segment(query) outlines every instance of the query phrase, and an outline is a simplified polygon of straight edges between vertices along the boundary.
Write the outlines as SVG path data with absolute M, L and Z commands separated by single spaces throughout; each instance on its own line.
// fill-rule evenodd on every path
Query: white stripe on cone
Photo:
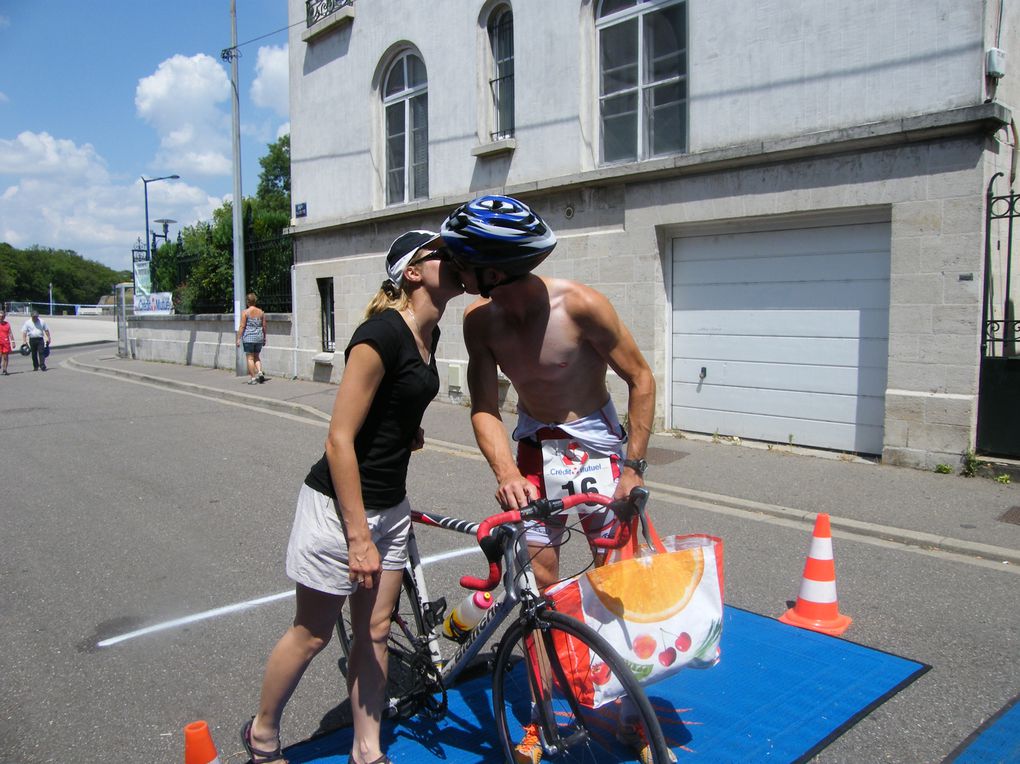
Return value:
M 837 602 L 837 595 L 835 581 L 815 581 L 805 578 L 803 578 L 799 594 L 800 599 L 815 603 L 833 603 Z
M 833 560 L 833 550 L 831 537 L 813 537 L 810 547 L 808 556 L 817 560 Z

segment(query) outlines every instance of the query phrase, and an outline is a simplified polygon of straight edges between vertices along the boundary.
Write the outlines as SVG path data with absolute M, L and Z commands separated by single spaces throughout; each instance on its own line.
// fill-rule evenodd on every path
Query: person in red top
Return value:
M 10 325 L 6 320 L 6 311 L 0 309 L 0 370 L 0 374 L 5 376 L 9 375 L 8 370 L 9 355 L 12 349 L 12 329 Z

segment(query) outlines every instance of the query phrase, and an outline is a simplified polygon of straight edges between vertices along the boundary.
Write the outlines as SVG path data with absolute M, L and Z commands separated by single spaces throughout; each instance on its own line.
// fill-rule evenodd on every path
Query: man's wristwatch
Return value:
M 630 468 L 635 471 L 638 475 L 643 477 L 647 469 L 648 464 L 646 460 L 642 458 L 643 459 L 624 459 L 623 464 L 625 468 Z

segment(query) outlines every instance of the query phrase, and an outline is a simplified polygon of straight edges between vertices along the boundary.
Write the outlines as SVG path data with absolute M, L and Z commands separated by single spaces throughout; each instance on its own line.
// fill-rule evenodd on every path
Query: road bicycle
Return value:
M 538 589 L 524 535 L 524 520 L 545 521 L 583 503 L 610 507 L 619 518 L 614 536 L 591 541 L 602 550 L 620 547 L 628 543 L 632 518 L 642 517 L 649 492 L 637 487 L 626 500 L 616 501 L 598 494 L 582 493 L 555 500 L 540 499 L 519 510 L 498 513 L 478 523 L 416 510 L 412 511 L 412 529 L 408 542 L 409 559 L 403 574 L 402 589 L 392 615 L 389 641 L 389 680 L 386 717 L 407 718 L 420 714 L 433 720 L 445 716 L 448 686 L 481 662 L 492 674 L 493 708 L 501 749 L 507 761 L 514 762 L 513 749 L 524 735 L 523 724 L 536 723 L 544 756 L 558 762 L 633 761 L 634 754 L 615 739 L 616 711 L 611 704 L 593 709 L 581 701 L 577 688 L 604 682 L 608 674 L 617 677 L 633 704 L 633 711 L 644 728 L 654 764 L 672 761 L 661 728 L 648 698 L 626 663 L 604 638 L 584 623 L 553 609 Z M 468 590 L 491 591 L 502 582 L 502 592 L 448 658 L 443 653 L 444 638 L 439 636 L 446 609 L 444 597 L 431 601 L 414 531 L 415 524 L 476 536 L 490 568 L 486 579 L 464 576 L 459 583 Z M 343 657 L 339 665 L 345 674 L 351 646 L 349 609 L 345 606 L 336 626 Z M 483 648 L 506 621 L 510 621 L 492 653 L 476 662 Z

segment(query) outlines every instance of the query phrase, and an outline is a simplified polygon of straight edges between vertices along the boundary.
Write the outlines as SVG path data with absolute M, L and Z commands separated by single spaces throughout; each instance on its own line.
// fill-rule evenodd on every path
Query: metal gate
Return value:
M 976 443 L 977 451 L 983 454 L 1015 458 L 1020 458 L 1020 349 L 1017 342 L 1020 327 L 1011 293 L 1013 286 L 1013 246 L 1016 221 L 1020 216 L 1020 194 L 995 195 L 993 188 L 996 180 L 1004 173 L 996 173 L 989 182 L 987 193 L 986 222 L 986 244 L 980 376 Z

